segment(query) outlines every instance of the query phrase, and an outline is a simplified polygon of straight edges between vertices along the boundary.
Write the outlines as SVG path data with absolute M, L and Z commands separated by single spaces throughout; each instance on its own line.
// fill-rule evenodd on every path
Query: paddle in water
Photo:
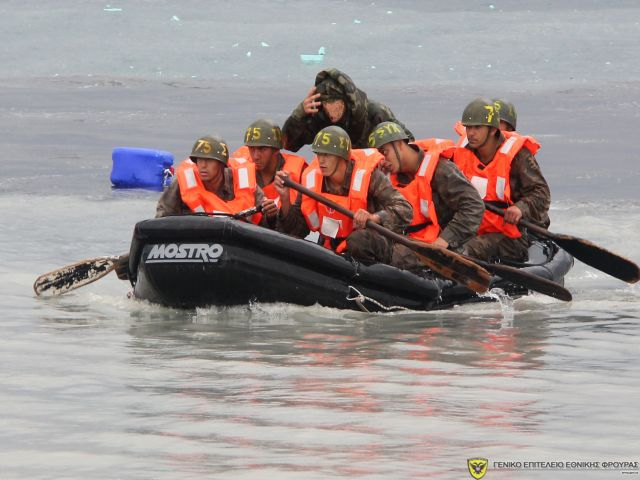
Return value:
M 127 253 L 117 256 L 105 256 L 93 258 L 81 261 L 41 275 L 35 280 L 33 287 L 37 296 L 57 296 L 91 283 L 105 276 L 118 267 L 118 265 L 128 261 L 130 255 Z M 210 216 L 226 216 L 236 219 L 240 219 L 262 211 L 262 206 L 256 206 L 234 214 L 228 213 L 223 213 L 207 214 Z M 126 275 L 123 275 L 122 279 L 127 279 Z M 206 214 L 196 214 L 199 215 L 208 215 Z
M 522 219 L 517 223 L 531 232 L 542 237 L 550 239 L 573 256 L 584 263 L 614 277 L 629 283 L 636 283 L 640 278 L 640 271 L 638 265 L 627 259 L 605 249 L 587 240 L 564 234 L 558 234 L 550 232 L 544 228 Z M 496 214 L 504 217 L 505 211 L 489 203 L 484 202 L 486 209 Z
M 478 293 L 485 293 L 488 289 L 491 275 L 485 269 L 473 262 L 449 250 L 413 240 L 405 236 L 396 233 L 378 224 L 368 220 L 366 226 L 390 239 L 406 246 L 415 252 L 425 266 L 444 277 L 457 282 Z M 355 217 L 353 212 L 317 193 L 293 181 L 289 178 L 285 178 L 284 184 L 289 187 L 302 193 L 350 218 Z

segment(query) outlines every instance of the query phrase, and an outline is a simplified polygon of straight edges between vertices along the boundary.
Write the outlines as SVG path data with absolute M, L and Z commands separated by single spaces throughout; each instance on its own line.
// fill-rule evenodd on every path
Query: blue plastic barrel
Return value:
M 157 150 L 140 148 L 118 147 L 113 150 L 112 155 L 112 160 L 113 164 L 110 178 L 113 185 L 117 188 L 143 188 L 161 190 L 166 177 L 166 171 L 172 167 L 174 158 L 170 152 Z

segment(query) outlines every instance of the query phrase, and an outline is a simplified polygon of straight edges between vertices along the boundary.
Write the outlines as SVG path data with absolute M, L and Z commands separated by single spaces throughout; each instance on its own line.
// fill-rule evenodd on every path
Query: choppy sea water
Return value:
M 640 394 L 640 290 L 577 262 L 565 281 L 575 299 L 569 305 L 540 295 L 437 312 L 379 315 L 286 305 L 253 305 L 227 309 L 171 310 L 126 298 L 129 287 L 112 275 L 63 297 L 36 299 L 30 287 L 38 274 L 87 258 L 126 252 L 135 222 L 153 216 L 158 192 L 110 189 L 111 150 L 116 146 L 158 147 L 182 159 L 197 136 L 217 130 L 238 147 L 245 127 L 259 115 L 283 121 L 323 66 L 340 66 L 374 98 L 385 102 L 419 136 L 448 136 L 465 103 L 478 94 L 506 96 L 518 106 L 520 129 L 537 137 L 543 145 L 538 158 L 553 190 L 552 231 L 583 237 L 638 262 L 640 225 L 639 171 L 633 140 L 639 111 L 640 80 L 634 56 L 639 47 L 638 6 L 632 2 L 533 2 L 525 9 L 514 2 L 424 7 L 421 2 L 330 2 L 316 11 L 306 2 L 241 3 L 203 15 L 208 3 L 131 2 L 111 5 L 64 1 L 47 10 L 9 1 L 0 6 L 8 27 L 2 31 L 0 102 L 3 159 L 0 180 L 0 278 L 5 286 L 0 293 L 1 478 L 470 478 L 466 459 L 483 456 L 491 462 L 486 478 L 620 478 L 620 470 L 509 471 L 492 468 L 491 461 L 640 461 L 640 438 L 636 424 Z M 323 46 L 328 51 L 322 65 L 302 65 L 298 55 Z M 497 46 L 515 38 L 512 49 L 479 48 L 477 39 L 491 35 Z M 311 27 L 302 27 L 303 13 L 316 12 Z

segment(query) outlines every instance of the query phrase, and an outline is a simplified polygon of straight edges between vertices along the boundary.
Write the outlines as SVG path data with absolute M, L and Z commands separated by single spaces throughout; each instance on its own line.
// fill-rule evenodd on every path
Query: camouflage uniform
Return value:
M 431 182 L 433 201 L 441 231 L 439 237 L 448 242 L 450 250 L 460 251 L 463 245 L 475 235 L 481 222 L 484 211 L 484 204 L 477 191 L 469 182 L 464 175 L 452 161 L 443 157 L 440 157 Z M 394 248 L 392 264 L 402 269 L 411 270 L 421 269 L 423 265 L 413 251 L 406 247 L 398 244 Z M 402 186 L 411 182 L 416 176 L 400 173 L 397 177 Z M 413 148 L 419 150 L 419 163 L 423 160 L 425 152 L 416 145 L 409 145 Z
M 384 227 L 399 233 L 411 222 L 413 213 L 411 205 L 404 198 L 391 184 L 387 177 L 379 169 L 372 172 L 367 198 L 367 211 L 378 215 Z M 347 238 L 347 252 L 354 258 L 366 264 L 381 263 L 391 263 L 393 247 L 393 242 L 375 231 L 366 228 L 354 230 Z M 302 194 L 299 194 L 295 203 L 291 207 L 285 218 L 280 211 L 277 230 L 302 238 L 306 236 L 310 231 L 300 208 Z M 340 195 L 348 195 L 354 166 L 354 162 L 348 161 L 344 182 L 338 189 L 330 188 L 327 182 L 323 181 L 323 190 L 328 193 Z
M 156 218 L 174 215 L 181 215 L 194 213 L 182 200 L 178 181 L 175 177 L 170 186 L 163 191 L 157 203 L 156 212 Z M 224 168 L 224 181 L 219 191 L 215 192 L 220 198 L 226 201 L 233 200 L 235 196 L 233 186 L 233 171 L 229 168 Z M 255 201 L 254 205 L 259 206 L 266 197 L 259 186 L 257 186 L 254 193 Z M 270 225 L 264 214 L 259 225 L 273 229 L 276 224 Z
M 522 148 L 513 159 L 510 172 L 510 179 L 511 199 L 522 212 L 523 218 L 546 228 L 550 223 L 548 215 L 551 199 L 550 190 L 537 162 L 534 155 L 525 148 Z M 485 260 L 494 259 L 506 259 L 516 261 L 526 261 L 528 257 L 528 248 L 531 242 L 526 231 L 520 228 L 523 237 L 515 238 L 510 238 L 500 233 L 491 233 L 478 236 L 469 241 L 465 246 L 465 252 L 472 257 Z M 501 136 L 501 146 L 506 137 Z
M 329 98 L 345 100 L 345 113 L 342 119 L 335 124 L 341 127 L 349 134 L 353 148 L 368 148 L 368 136 L 374 126 L 381 122 L 389 120 L 397 123 L 404 129 L 411 140 L 415 139 L 410 131 L 400 122 L 395 117 L 392 111 L 381 103 L 368 99 L 366 93 L 357 88 L 349 76 L 336 69 L 328 69 L 318 73 L 315 83 L 322 100 Z M 283 148 L 296 152 L 304 145 L 312 143 L 316 134 L 325 127 L 333 125 L 321 108 L 313 115 L 307 115 L 301 102 L 294 110 L 282 128 L 283 138 Z

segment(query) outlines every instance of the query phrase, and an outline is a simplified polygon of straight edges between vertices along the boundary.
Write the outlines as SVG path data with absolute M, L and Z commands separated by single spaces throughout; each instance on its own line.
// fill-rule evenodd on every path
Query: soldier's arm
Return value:
M 312 143 L 315 135 L 314 124 L 312 117 L 306 114 L 302 102 L 294 110 L 285 122 L 282 129 L 282 134 L 283 148 L 290 151 L 296 152 L 303 146 Z
M 159 218 L 171 215 L 181 214 L 189 210 L 183 202 L 180 194 L 179 185 L 177 178 L 174 179 L 168 188 L 163 191 L 157 203 L 155 217 Z
M 397 232 L 403 231 L 411 222 L 413 218 L 413 210 L 411 205 L 398 190 L 396 190 L 385 175 L 377 169 L 372 172 L 368 193 L 368 203 L 372 212 L 380 218 L 380 224 L 387 228 Z
M 549 187 L 534 156 L 527 149 L 522 149 L 513 160 L 510 173 L 511 197 L 517 207 L 521 210 L 524 219 L 545 223 L 548 219 L 547 215 L 550 205 L 551 197 Z
M 441 157 L 437 166 L 431 183 L 436 213 L 440 222 L 450 216 L 449 221 L 439 235 L 448 243 L 450 248 L 455 250 L 472 238 L 476 234 L 484 213 L 484 204 L 479 194 L 453 162 Z
M 304 238 L 309 234 L 310 230 L 302 213 L 301 206 L 302 194 L 298 194 L 295 201 L 290 207 L 286 215 L 283 215 L 282 209 L 279 211 L 276 224 L 276 230 L 299 238 Z

